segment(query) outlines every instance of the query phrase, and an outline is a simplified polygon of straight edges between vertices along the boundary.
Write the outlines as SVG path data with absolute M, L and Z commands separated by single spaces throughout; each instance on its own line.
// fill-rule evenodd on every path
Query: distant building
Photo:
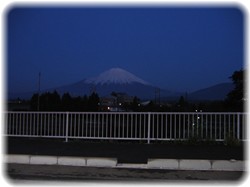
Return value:
M 100 98 L 100 110 L 103 111 L 109 111 L 110 107 L 113 107 L 115 102 L 115 98 L 109 97 L 104 97 Z
M 133 97 L 128 95 L 125 93 L 117 93 L 117 105 L 124 104 L 129 104 L 133 102 Z
M 133 102 L 133 97 L 131 96 L 129 96 L 125 93 L 116 93 L 109 97 L 104 97 L 100 98 L 100 110 L 103 111 L 125 111 L 124 106 L 125 106 Z

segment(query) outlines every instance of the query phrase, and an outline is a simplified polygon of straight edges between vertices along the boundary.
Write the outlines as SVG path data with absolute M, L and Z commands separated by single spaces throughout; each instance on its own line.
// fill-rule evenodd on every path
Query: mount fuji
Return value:
M 79 96 L 88 95 L 95 91 L 100 97 L 109 96 L 113 92 L 125 93 L 130 96 L 136 96 L 142 99 L 153 99 L 155 96 L 155 92 L 158 88 L 152 85 L 146 81 L 123 69 L 119 68 L 112 68 L 100 74 L 99 76 L 85 79 L 76 83 L 56 88 L 47 90 L 45 91 L 52 91 L 56 90 L 60 95 L 67 92 L 74 96 Z M 161 95 L 168 96 L 172 94 L 170 91 L 162 90 L 161 88 Z
M 113 68 L 100 74 L 99 76 L 86 79 L 83 80 L 74 84 L 57 88 L 56 90 L 61 94 L 68 92 L 74 96 L 84 95 L 84 94 L 88 95 L 95 91 L 100 97 L 109 96 L 112 92 L 116 92 L 125 93 L 131 96 L 136 96 L 142 99 L 150 99 L 154 98 L 155 94 L 156 87 L 147 82 L 131 73 L 123 69 L 119 68 Z M 168 91 L 163 91 L 166 92 Z
M 102 84 L 100 85 L 109 84 L 130 84 L 137 83 L 146 85 L 150 85 L 147 82 L 127 71 L 120 68 L 113 68 L 100 74 L 98 77 L 90 78 L 86 80 L 85 79 L 85 83 L 90 84 L 96 84 L 94 85 Z

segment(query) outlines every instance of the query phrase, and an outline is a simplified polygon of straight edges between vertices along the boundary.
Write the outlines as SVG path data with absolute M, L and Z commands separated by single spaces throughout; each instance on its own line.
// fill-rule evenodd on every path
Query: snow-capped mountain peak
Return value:
M 85 83 L 99 84 L 103 85 L 104 84 L 112 84 L 110 83 L 119 84 L 123 84 L 140 83 L 145 85 L 149 85 L 150 84 L 140 78 L 129 72 L 120 68 L 113 68 L 100 74 L 99 76 L 85 80 Z

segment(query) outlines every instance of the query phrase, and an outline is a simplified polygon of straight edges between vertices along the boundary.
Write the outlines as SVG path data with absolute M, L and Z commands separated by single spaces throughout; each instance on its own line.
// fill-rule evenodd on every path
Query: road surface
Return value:
M 10 182 L 22 182 L 22 180 L 34 180 L 65 181 L 73 181 L 104 180 L 108 180 L 117 181 L 115 180 L 129 181 L 152 182 L 162 182 L 171 181 L 180 182 L 184 180 L 188 180 L 195 181 L 200 180 L 209 182 L 210 181 L 215 181 L 219 182 L 226 183 L 230 182 L 230 184 L 241 182 L 244 177 L 244 172 L 228 171 L 196 171 L 172 170 L 150 169 L 138 169 L 116 168 L 109 168 L 87 167 L 66 166 L 56 165 L 36 165 L 14 164 L 8 164 L 6 168 L 7 173 L 9 177 Z

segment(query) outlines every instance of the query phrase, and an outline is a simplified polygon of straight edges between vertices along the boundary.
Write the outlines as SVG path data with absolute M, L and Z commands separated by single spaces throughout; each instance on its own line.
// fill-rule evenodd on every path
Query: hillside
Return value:
M 222 83 L 210 87 L 198 90 L 189 94 L 188 96 L 189 100 L 224 100 L 229 92 L 234 89 L 234 87 L 233 83 Z

